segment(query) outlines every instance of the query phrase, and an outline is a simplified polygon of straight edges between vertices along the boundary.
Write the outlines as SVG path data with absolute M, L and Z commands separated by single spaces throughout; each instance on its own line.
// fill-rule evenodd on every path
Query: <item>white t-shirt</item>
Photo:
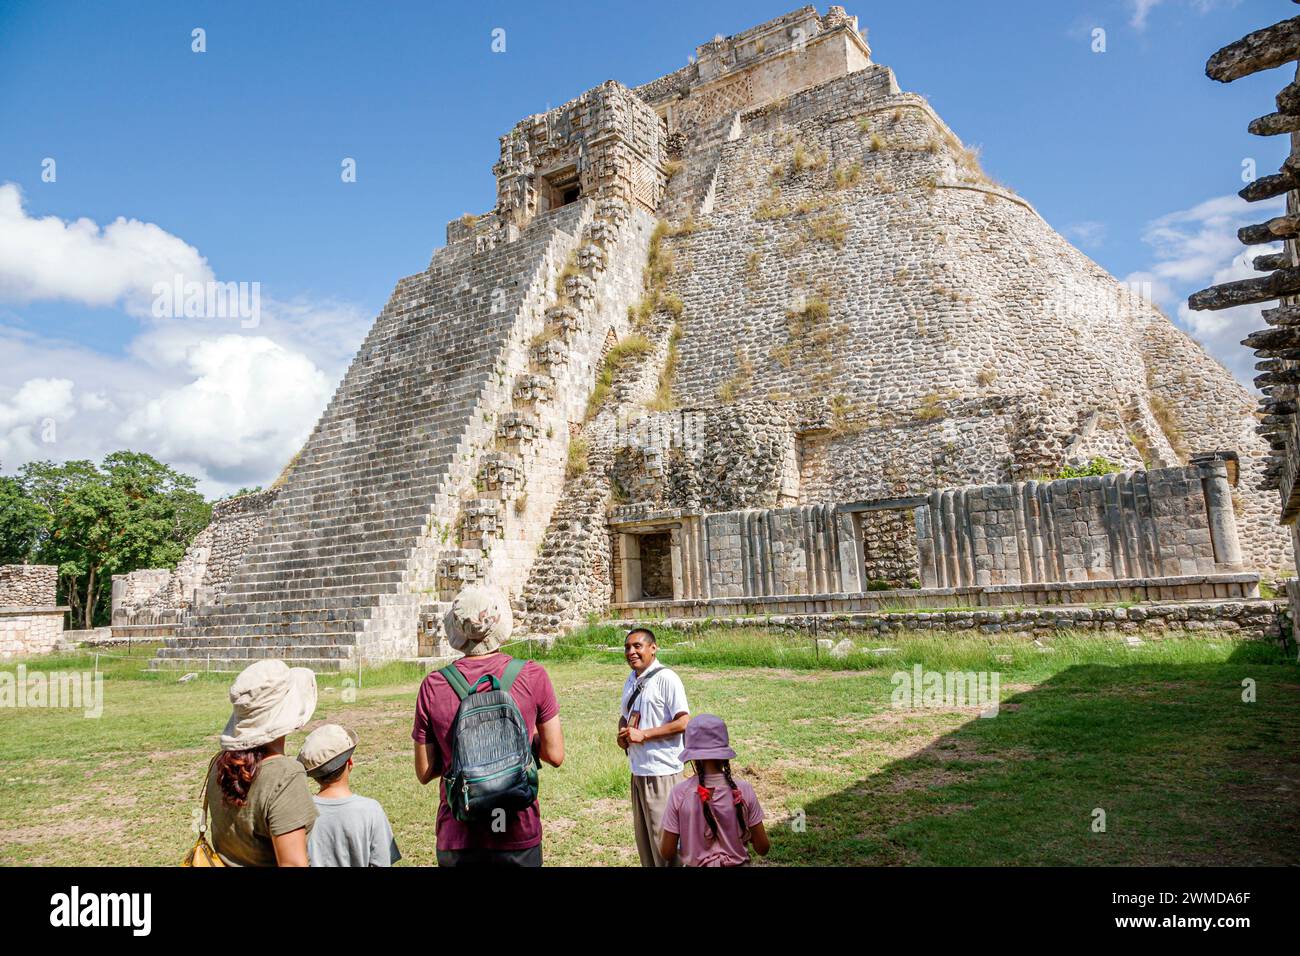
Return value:
M 689 712 L 686 694 L 681 680 L 673 671 L 656 663 L 650 666 L 657 671 L 645 682 L 641 693 L 634 705 L 634 710 L 641 715 L 638 727 L 643 730 L 670 724 L 677 714 Z M 684 769 L 680 756 L 683 749 L 683 736 L 679 734 L 639 744 L 631 744 L 627 750 L 633 776 L 664 776 L 679 773 Z M 621 714 L 626 719 L 630 719 L 627 705 L 639 675 L 632 671 L 625 682 L 621 698 Z

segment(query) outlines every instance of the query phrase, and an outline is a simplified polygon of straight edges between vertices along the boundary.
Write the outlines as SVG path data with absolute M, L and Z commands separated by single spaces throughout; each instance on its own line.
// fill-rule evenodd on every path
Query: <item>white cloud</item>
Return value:
M 152 448 L 162 459 L 200 462 L 214 476 L 235 478 L 250 473 L 273 475 L 302 443 L 332 393 L 331 379 L 304 355 L 290 351 L 265 337 L 230 334 L 197 342 L 185 356 L 190 380 L 145 402 L 125 419 L 115 434 L 128 446 Z
M 1281 200 L 1251 204 L 1232 194 L 1207 200 L 1189 209 L 1170 213 L 1148 223 L 1142 238 L 1152 249 L 1154 260 L 1146 269 L 1128 275 L 1125 282 L 1150 282 L 1152 299 L 1176 317 L 1178 321 L 1245 384 L 1250 385 L 1254 375 L 1254 355 L 1239 344 L 1242 338 L 1265 325 L 1260 313 L 1269 304 L 1238 307 L 1219 311 L 1191 311 L 1186 298 L 1197 290 L 1224 282 L 1261 276 L 1252 266 L 1253 257 L 1277 250 L 1278 246 L 1242 246 L 1235 233 L 1242 226 L 1263 221 L 1285 210 Z
M 1133 28 L 1139 31 L 1144 31 L 1148 24 L 1148 19 L 1151 13 L 1156 7 L 1161 5 L 1166 0 L 1127 0 L 1128 5 L 1133 9 L 1130 24 Z M 1200 14 L 1205 14 L 1216 7 L 1227 6 L 1236 6 L 1241 0 L 1182 0 L 1185 4 Z
M 36 219 L 24 210 L 21 190 L 13 183 L 0 184 L 0 301 L 23 303 L 39 300 L 63 300 L 94 307 L 121 306 L 134 315 L 148 314 L 154 282 L 172 282 L 177 274 L 189 281 L 209 282 L 214 274 L 197 249 L 154 224 L 120 217 L 102 228 L 88 217 L 66 222 L 55 215 Z
M 64 300 L 89 306 L 117 306 L 136 318 L 138 330 L 119 354 L 107 354 L 77 343 L 27 331 L 16 311 L 0 311 L 0 470 L 8 474 L 32 459 L 99 459 L 122 447 L 146 452 L 199 479 L 201 491 L 212 496 L 271 481 L 306 439 L 369 326 L 371 317 L 352 304 L 299 297 L 285 302 L 263 294 L 257 329 L 242 329 L 238 319 L 194 318 L 155 319 L 151 314 L 152 286 L 179 273 L 195 281 L 211 281 L 214 275 L 197 249 L 153 225 L 121 218 L 101 229 L 91 220 L 36 219 L 25 212 L 16 186 L 0 185 L 0 301 Z
M 1096 221 L 1084 221 L 1067 226 L 1064 231 L 1067 236 L 1075 241 L 1081 246 L 1094 249 L 1100 247 L 1105 241 L 1107 228 L 1104 223 Z
M 101 459 L 106 453 L 125 448 L 146 452 L 200 479 L 200 489 L 210 497 L 229 493 L 242 486 L 267 485 L 301 446 L 331 396 L 368 324 L 357 312 L 351 338 L 337 331 L 337 345 L 309 353 L 297 347 L 297 340 L 309 337 L 314 313 L 303 313 L 298 324 L 277 323 L 273 334 L 210 331 L 203 323 L 179 322 L 146 329 L 122 355 L 106 355 L 77 344 L 37 336 L 0 325 L 0 382 L 14 382 L 15 387 L 0 386 L 0 472 L 11 473 L 31 460 Z M 152 342 L 167 343 L 164 359 L 142 360 Z M 325 310 L 325 325 L 341 325 L 345 309 Z
M 40 447 L 56 439 L 59 423 L 68 421 L 75 413 L 73 398 L 74 382 L 65 378 L 38 378 L 29 379 L 16 389 L 0 389 L 0 463 L 6 463 L 16 458 L 26 461 L 39 457 Z

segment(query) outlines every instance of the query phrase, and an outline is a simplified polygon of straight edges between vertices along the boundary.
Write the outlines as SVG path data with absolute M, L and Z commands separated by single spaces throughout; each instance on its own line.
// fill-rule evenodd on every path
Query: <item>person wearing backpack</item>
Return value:
M 663 814 L 671 791 L 683 778 L 682 735 L 690 719 L 685 689 L 678 675 L 657 661 L 658 641 L 651 629 L 640 627 L 630 630 L 625 639 L 625 658 L 631 670 L 622 692 L 617 743 L 628 755 L 631 772 L 631 796 L 635 839 L 642 867 L 674 866 L 672 860 L 665 860 L 660 851 Z
M 539 762 L 559 768 L 565 756 L 557 696 L 547 673 L 537 662 L 515 659 L 499 651 L 510 635 L 513 622 L 508 600 L 496 587 L 473 586 L 463 589 L 454 600 L 445 620 L 449 643 L 466 656 L 447 667 L 429 674 L 419 688 L 413 730 L 415 775 L 422 785 L 441 777 L 436 825 L 436 853 L 439 866 L 542 866 L 542 828 L 537 794 Z
M 679 859 L 687 867 L 728 867 L 749 865 L 748 845 L 761 857 L 769 853 L 770 841 L 763 824 L 763 811 L 752 786 L 733 777 L 730 762 L 737 755 L 730 745 L 727 727 L 722 718 L 709 714 L 700 714 L 691 721 L 685 732 L 685 748 L 681 756 L 683 760 L 693 762 L 696 774 L 676 786 L 671 793 L 664 813 L 660 849 L 665 860 Z

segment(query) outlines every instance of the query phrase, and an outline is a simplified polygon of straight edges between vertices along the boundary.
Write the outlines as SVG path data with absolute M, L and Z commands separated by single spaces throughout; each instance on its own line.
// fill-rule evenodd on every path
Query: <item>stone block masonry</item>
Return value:
M 671 240 L 678 268 L 669 285 L 683 304 L 675 394 L 684 405 L 823 396 L 838 401 L 847 427 L 809 444 L 802 465 L 801 504 L 927 493 L 940 486 L 1021 480 L 1101 456 L 1127 468 L 1178 466 L 1193 448 L 1227 448 L 1239 452 L 1243 478 L 1236 492 L 1245 559 L 1267 574 L 1289 564 L 1290 544 L 1269 518 L 1271 504 L 1256 488 L 1268 449 L 1256 436 L 1250 397 L 1231 375 L 1141 297 L 1131 293 L 1052 230 L 1020 196 L 988 182 L 965 147 L 919 95 L 899 91 L 891 71 L 875 63 L 812 82 L 781 97 L 736 104 L 731 136 L 694 147 L 690 124 L 683 125 L 685 162 L 712 162 L 709 209 L 691 209 L 696 229 Z M 685 116 L 694 90 L 670 105 Z
M 1225 461 L 1211 460 L 1199 466 L 1061 480 L 933 491 L 915 512 L 922 587 L 956 587 L 1232 573 L 1242 570 L 1242 560 Z
M 1276 641 L 1282 636 L 1283 604 L 1267 600 L 1230 598 L 1149 604 L 1138 606 L 1096 607 L 1076 606 L 933 609 L 913 611 L 857 610 L 826 601 L 830 606 L 784 610 L 758 605 L 730 608 L 725 615 L 689 615 L 674 607 L 672 616 L 643 614 L 640 609 L 620 608 L 620 614 L 634 613 L 612 622 L 623 627 L 650 620 L 657 631 L 689 632 L 696 629 L 744 628 L 861 633 L 862 639 L 888 641 L 890 634 L 925 632 L 995 635 L 1026 640 L 1047 639 L 1062 631 L 1158 638 L 1167 634 L 1197 633 L 1211 636 Z M 856 649 L 870 653 L 872 648 L 865 645 Z
M 0 565 L 0 606 L 49 607 L 56 605 L 58 570 L 57 566 L 25 565 Z
M 447 241 L 422 272 L 401 280 L 274 499 L 219 560 L 222 520 L 166 581 L 138 580 L 137 620 L 176 618 L 162 662 L 184 667 L 209 652 L 226 665 L 274 654 L 328 669 L 353 659 L 442 654 L 431 617 L 463 584 L 487 579 L 509 590 L 523 629 L 564 629 L 636 592 L 721 600 L 899 585 L 931 577 L 986 588 L 1111 580 L 1222 577 L 1231 566 L 1268 574 L 1290 560 L 1291 541 L 1270 523 L 1257 481 L 1266 455 L 1246 393 L 1188 337 L 1052 230 L 1025 199 L 995 183 L 922 97 L 902 90 L 843 8 L 803 8 L 698 48 L 687 66 L 632 91 L 612 80 L 514 125 L 500 140 L 494 208 L 447 223 Z M 1132 476 L 1045 493 L 1022 484 L 1101 456 Z M 1188 466 L 1192 449 L 1234 450 L 1241 484 L 1161 474 Z M 875 505 L 906 499 L 931 522 L 919 527 Z
M 147 627 L 178 623 L 191 608 L 214 601 L 222 594 L 247 550 L 257 537 L 278 494 L 278 487 L 213 503 L 211 522 L 191 543 L 175 570 L 144 569 L 113 577 L 112 622 L 117 627 Z
M 804 601 L 866 593 L 882 567 L 898 568 L 913 560 L 920 579 L 911 583 L 921 602 L 940 592 L 1017 588 L 1024 602 L 1051 601 L 1041 588 L 1075 584 L 1098 585 L 1093 596 L 1106 601 L 1107 581 L 1207 581 L 1236 586 L 1244 581 L 1252 590 L 1259 579 L 1243 572 L 1226 461 L 1210 457 L 1195 466 L 1063 480 L 948 489 L 918 498 L 695 514 L 679 509 L 658 512 L 647 506 L 618 506 L 609 515 L 624 568 L 614 602 L 632 604 L 666 600 L 661 587 L 646 587 L 647 545 L 671 541 L 672 600 L 722 605 L 729 599 L 795 596 Z M 900 542 L 902 521 L 883 522 L 881 515 L 904 516 L 914 524 L 914 538 Z M 894 553 L 886 553 L 877 529 L 889 526 Z M 1180 597 L 1200 596 L 1185 590 L 1170 592 Z
M 58 568 L 54 566 L 34 565 L 2 565 L 0 569 L 0 660 L 44 654 L 64 647 L 64 617 L 68 607 L 57 606 L 57 590 Z

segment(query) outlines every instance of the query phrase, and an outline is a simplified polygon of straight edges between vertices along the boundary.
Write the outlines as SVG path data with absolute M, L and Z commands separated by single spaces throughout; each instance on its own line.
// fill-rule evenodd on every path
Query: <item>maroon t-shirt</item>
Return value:
M 491 850 L 517 850 L 530 848 L 541 843 L 541 819 L 537 801 L 528 809 L 509 814 L 505 831 L 493 832 L 490 823 L 466 824 L 454 819 L 447 802 L 444 781 L 440 780 L 436 835 L 437 848 L 443 850 L 486 849 Z M 433 771 L 440 776 L 450 769 L 452 728 L 460 700 L 442 675 L 433 672 L 426 677 L 419 689 L 412 738 L 418 743 L 431 744 Z M 559 715 L 558 701 L 548 674 L 537 662 L 527 661 L 510 690 L 523 718 L 531 741 L 535 739 L 538 726 Z M 504 653 L 461 658 L 455 664 L 471 686 L 485 674 L 501 677 L 511 658 Z

